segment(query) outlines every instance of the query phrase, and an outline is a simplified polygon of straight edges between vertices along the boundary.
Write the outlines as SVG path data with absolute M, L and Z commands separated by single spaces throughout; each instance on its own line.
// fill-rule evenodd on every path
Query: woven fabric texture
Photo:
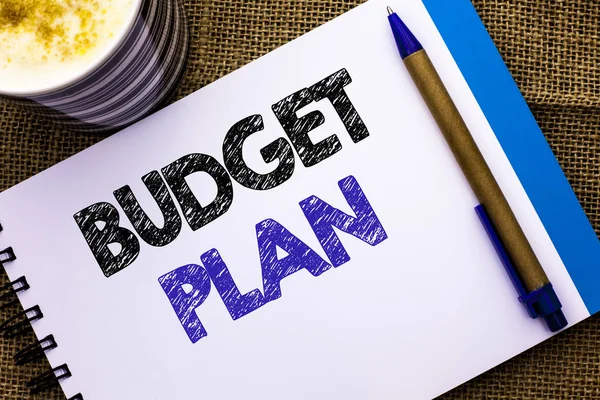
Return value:
M 600 234 L 600 23 L 600 3 L 595 0 L 473 0 L 477 10 L 513 74 L 596 231 Z M 181 98 L 359 4 L 360 0 L 252 0 L 184 0 L 192 32 L 192 49 L 187 73 L 178 93 Z M 445 400 L 466 399 L 574 399 L 600 399 L 600 319 L 593 317 L 441 397 Z M 0 142 L 0 190 L 6 189 L 93 144 L 102 138 L 68 133 L 0 101 L 0 123 L 2 138 Z M 11 358 L 17 350 L 34 341 L 31 333 L 17 339 L 0 339 L 0 399 L 35 399 L 54 400 L 65 399 L 59 388 L 37 396 L 29 396 L 24 383 L 48 369 L 47 361 L 42 361 L 23 367 L 12 367 Z M 16 306 L 0 311 L 0 322 L 20 310 Z M 5 275 L 0 272 L 0 286 L 8 282 Z

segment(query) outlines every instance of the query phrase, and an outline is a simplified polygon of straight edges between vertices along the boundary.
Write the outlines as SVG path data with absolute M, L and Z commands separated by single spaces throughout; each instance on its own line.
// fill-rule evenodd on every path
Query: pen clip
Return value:
M 491 221 L 483 205 L 481 204 L 474 208 L 478 216 L 499 257 L 515 288 L 518 294 L 520 302 L 523 303 L 527 311 L 531 318 L 538 318 L 538 313 L 534 307 L 533 302 L 527 300 L 533 300 L 524 286 L 522 281 L 514 266 Z

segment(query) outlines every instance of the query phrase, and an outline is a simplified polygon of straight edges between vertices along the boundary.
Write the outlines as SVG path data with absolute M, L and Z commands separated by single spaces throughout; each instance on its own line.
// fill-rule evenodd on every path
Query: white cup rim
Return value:
M 53 83 L 53 84 L 40 87 L 33 90 L 6 90 L 0 87 L 0 95 L 19 97 L 32 97 L 52 93 L 71 85 L 79 81 L 92 72 L 99 66 L 114 54 L 125 38 L 129 33 L 133 27 L 138 15 L 140 11 L 141 5 L 144 0 L 134 0 L 135 2 L 127 21 L 123 26 L 113 43 L 105 49 L 102 53 L 98 55 L 94 61 L 76 75 L 71 76 Z

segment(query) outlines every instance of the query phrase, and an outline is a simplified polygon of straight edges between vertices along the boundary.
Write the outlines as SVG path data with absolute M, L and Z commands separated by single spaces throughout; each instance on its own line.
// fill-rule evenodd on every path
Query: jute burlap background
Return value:
M 473 0 L 477 9 L 526 98 L 596 230 L 600 233 L 600 1 L 592 0 Z M 187 74 L 179 92 L 182 97 L 357 5 L 360 0 L 284 0 L 185 0 L 193 37 L 193 49 Z M 600 399 L 600 320 L 594 317 L 441 397 L 445 400 L 464 399 Z M 4 190 L 97 142 L 100 138 L 72 134 L 58 130 L 38 119 L 0 103 L 1 138 L 0 143 L 0 189 Z M 33 341 L 31 333 L 22 338 L 10 340 L 0 339 L 0 399 L 65 399 L 59 389 L 37 396 L 29 396 L 24 388 L 24 383 L 47 369 L 46 361 L 23 367 L 12 367 L 11 358 L 18 349 Z M 15 307 L 0 313 L 0 322 L 18 311 Z M 6 283 L 5 275 L 0 273 L 0 286 Z

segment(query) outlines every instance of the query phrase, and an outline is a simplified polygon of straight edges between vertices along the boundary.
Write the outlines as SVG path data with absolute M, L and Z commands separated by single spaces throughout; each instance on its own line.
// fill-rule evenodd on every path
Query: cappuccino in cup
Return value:
M 110 132 L 128 125 L 166 104 L 182 77 L 189 45 L 189 36 L 182 6 L 177 0 L 0 0 L 0 92 L 7 100 L 26 105 L 32 111 L 64 123 L 75 130 Z
M 135 10 L 134 0 L 1 0 L 0 5 L 0 88 L 13 92 L 27 92 L 33 90 L 41 90 L 63 84 L 74 77 L 80 76 L 84 73 L 105 54 L 113 48 L 130 21 Z

